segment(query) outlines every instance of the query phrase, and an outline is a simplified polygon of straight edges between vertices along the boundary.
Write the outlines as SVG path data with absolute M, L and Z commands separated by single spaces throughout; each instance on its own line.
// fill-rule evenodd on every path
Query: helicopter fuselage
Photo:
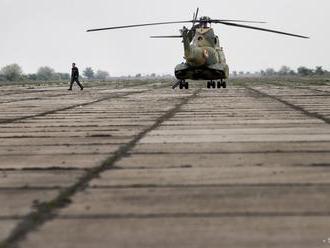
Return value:
M 188 32 L 185 28 L 182 31 L 184 50 L 184 56 L 185 62 L 180 64 L 176 66 L 175 71 L 175 75 L 178 79 L 183 80 L 189 79 L 196 80 L 213 80 L 224 79 L 228 78 L 229 73 L 229 69 L 226 63 L 225 55 L 221 46 L 220 48 L 219 40 L 218 36 L 215 35 L 213 29 L 208 27 L 200 27 Z

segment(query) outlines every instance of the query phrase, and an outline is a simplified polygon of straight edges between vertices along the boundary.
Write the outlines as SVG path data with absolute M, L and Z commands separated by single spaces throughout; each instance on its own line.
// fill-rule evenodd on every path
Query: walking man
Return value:
M 82 85 L 79 81 L 79 70 L 76 66 L 75 63 L 72 63 L 71 79 L 70 88 L 67 90 L 72 90 L 73 83 L 76 82 L 80 88 L 82 91 L 84 87 Z

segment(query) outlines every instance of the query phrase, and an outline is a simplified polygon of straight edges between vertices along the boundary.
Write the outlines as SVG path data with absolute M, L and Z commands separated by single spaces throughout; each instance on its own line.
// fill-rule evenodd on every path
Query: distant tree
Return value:
M 94 72 L 94 71 L 91 67 L 87 67 L 83 72 L 83 74 L 88 80 L 89 78 L 89 80 L 94 78 L 95 77 Z
M 324 75 L 325 73 L 325 72 L 322 67 L 323 66 L 317 66 L 315 69 L 315 74 L 318 75 Z
M 289 75 L 290 71 L 291 71 L 290 67 L 286 66 L 282 66 L 278 72 L 279 75 Z
M 40 67 L 37 72 L 37 79 L 40 80 L 46 80 L 44 81 L 55 79 L 55 73 L 54 69 L 50 68 L 52 67 L 45 66 L 44 67 Z
M 297 74 L 296 73 L 294 70 L 290 70 L 289 72 L 290 73 L 288 74 L 292 76 Z
M 95 78 L 99 80 L 105 80 L 109 77 L 109 73 L 106 71 L 98 70 L 95 75 Z
M 265 71 L 265 75 L 268 76 L 272 76 L 276 74 L 275 70 L 272 68 L 267 68 Z
M 69 80 L 70 78 L 70 74 L 68 73 L 55 73 L 53 78 L 55 79 L 62 80 Z
M 235 78 L 238 74 L 237 71 L 233 71 L 232 74 Z
M 150 76 L 152 77 L 156 77 L 156 73 L 151 73 Z
M 297 71 L 300 76 L 308 76 L 313 74 L 313 70 L 303 66 L 302 66 L 298 68 Z
M 3 76 L 5 80 L 12 81 L 16 81 L 21 79 L 23 72 L 21 68 L 18 64 L 12 64 L 5 66 L 1 69 L 0 74 Z
M 141 76 L 141 73 L 138 73 L 138 75 L 137 73 L 135 77 L 137 78 L 141 78 L 142 74 Z
M 27 76 L 27 79 L 31 80 L 36 81 L 38 77 L 36 76 L 38 75 L 34 73 L 32 74 L 25 75 Z

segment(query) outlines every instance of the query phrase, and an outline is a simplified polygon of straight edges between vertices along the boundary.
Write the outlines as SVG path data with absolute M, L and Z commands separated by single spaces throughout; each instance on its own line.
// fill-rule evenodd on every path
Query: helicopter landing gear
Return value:
M 226 80 L 225 82 L 222 78 L 221 80 L 217 82 L 217 88 L 222 88 L 220 87 L 225 88 L 227 87 Z
M 212 80 L 207 82 L 207 87 L 208 89 L 213 88 L 225 88 L 227 87 L 226 83 L 222 78 L 221 80 L 216 82 Z
M 216 82 L 214 81 L 208 81 L 207 84 L 207 88 L 212 88 L 210 87 L 215 88 L 216 86 Z
M 184 89 L 189 89 L 189 83 L 184 80 L 178 80 L 172 87 L 172 89 L 174 89 L 179 86 L 180 89 L 186 88 Z
M 186 88 L 184 89 L 189 89 L 189 83 L 184 80 L 181 80 L 179 84 L 179 88 L 181 89 Z

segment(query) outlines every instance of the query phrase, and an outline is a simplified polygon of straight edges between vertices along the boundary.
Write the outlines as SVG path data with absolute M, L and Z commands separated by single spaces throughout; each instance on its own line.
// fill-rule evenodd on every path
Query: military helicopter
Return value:
M 184 26 L 180 31 L 180 35 L 158 36 L 151 36 L 151 38 L 181 38 L 184 46 L 184 57 L 185 61 L 175 67 L 175 75 L 177 80 L 172 87 L 174 90 L 178 85 L 180 89 L 189 89 L 189 83 L 185 80 L 207 80 L 207 88 L 227 88 L 226 80 L 229 76 L 229 67 L 228 67 L 223 49 L 220 45 L 219 39 L 210 26 L 212 24 L 220 24 L 237 27 L 275 33 L 290 36 L 302 38 L 310 38 L 305 36 L 274 30 L 257 27 L 238 23 L 264 23 L 266 22 L 239 20 L 219 19 L 212 19 L 206 16 L 200 17 L 198 20 L 199 7 L 193 15 L 193 19 L 185 21 L 177 21 L 137 24 L 86 30 L 89 32 L 98 31 L 148 26 L 185 23 L 192 23 L 192 27 L 189 29 Z

